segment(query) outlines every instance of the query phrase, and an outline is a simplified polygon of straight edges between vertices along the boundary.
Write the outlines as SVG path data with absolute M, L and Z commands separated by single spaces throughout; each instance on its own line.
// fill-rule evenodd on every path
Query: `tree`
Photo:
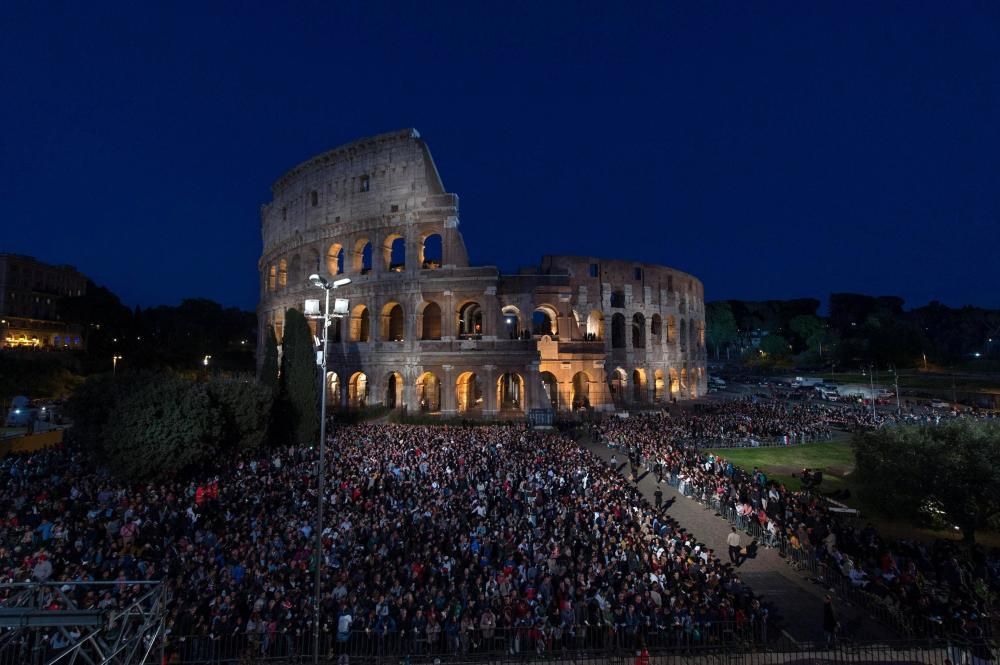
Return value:
M 706 335 L 708 343 L 714 347 L 717 360 L 719 358 L 721 346 L 733 343 L 737 337 L 737 328 L 736 321 L 729 303 L 724 301 L 717 301 L 706 304 Z
M 268 334 L 265 343 L 264 354 L 260 370 L 259 379 L 260 383 L 270 389 L 275 396 L 278 392 L 278 376 L 279 374 L 277 341 L 273 326 L 268 326 Z
M 811 349 L 818 346 L 822 339 L 824 327 L 818 317 L 811 315 L 798 315 L 791 319 L 789 323 L 789 327 L 796 336 L 800 349 Z
M 790 351 L 789 344 L 786 338 L 781 335 L 775 334 L 770 334 L 763 337 L 760 342 L 760 350 L 772 357 L 779 358 L 789 355 Z
M 220 441 L 220 448 L 227 452 L 236 452 L 243 450 L 260 448 L 265 443 L 269 427 L 272 407 L 272 392 L 268 387 L 248 381 L 230 381 L 216 380 L 208 383 L 207 388 L 214 406 L 219 409 L 224 423 L 224 429 Z
M 206 385 L 166 376 L 157 381 L 148 382 L 120 401 L 112 410 L 103 432 L 104 448 L 113 470 L 133 481 L 145 481 L 173 475 L 195 465 L 218 459 L 225 422 L 220 408 L 214 408 Z
M 291 308 L 286 311 L 279 386 L 279 398 L 283 404 L 282 413 L 285 421 L 282 425 L 289 442 L 295 444 L 315 442 L 318 436 L 319 425 L 318 402 L 318 382 L 315 349 L 312 334 L 303 313 Z
M 880 506 L 890 517 L 913 518 L 919 509 L 929 504 L 940 510 L 961 529 L 965 541 L 974 543 L 976 531 L 1000 515 L 1000 424 L 987 422 L 960 420 L 937 425 L 895 427 L 855 435 L 853 446 L 857 462 L 856 469 L 862 488 L 862 494 Z M 892 491 L 885 491 L 890 481 Z

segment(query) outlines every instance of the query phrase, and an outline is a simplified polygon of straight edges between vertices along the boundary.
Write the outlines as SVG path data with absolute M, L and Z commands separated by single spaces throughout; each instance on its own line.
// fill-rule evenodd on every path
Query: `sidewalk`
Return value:
M 781 627 L 793 640 L 819 642 L 823 640 L 822 622 L 824 589 L 788 565 L 775 549 L 760 547 L 756 558 L 747 560 L 737 569 L 743 581 L 774 609 Z M 730 532 L 730 523 L 702 504 L 680 494 L 666 482 L 659 485 L 663 493 L 664 504 L 669 506 L 668 513 L 690 532 L 714 551 L 721 560 L 728 561 L 727 537 Z M 856 640 L 877 640 L 894 638 L 893 633 L 864 614 L 860 610 L 835 599 L 835 607 L 841 624 L 853 628 L 849 636 Z M 594 442 L 587 433 L 579 442 L 606 463 L 610 463 L 611 454 L 619 451 L 612 451 L 604 445 Z M 657 487 L 655 475 L 650 473 L 641 478 L 637 487 L 650 503 L 654 503 L 654 493 Z M 620 467 L 620 473 L 627 478 L 628 468 L 626 464 Z M 750 536 L 741 532 L 744 544 L 750 543 Z

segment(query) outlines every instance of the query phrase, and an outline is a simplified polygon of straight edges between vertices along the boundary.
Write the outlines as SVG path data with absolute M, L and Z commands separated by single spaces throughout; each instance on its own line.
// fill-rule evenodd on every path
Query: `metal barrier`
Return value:
M 342 665 L 439 663 L 482 663 L 511 664 L 542 662 L 557 665 L 585 662 L 606 665 L 728 664 L 735 665 L 767 665 L 817 663 L 837 665 L 841 663 L 885 663 L 937 665 L 991 662 L 994 654 L 987 642 L 956 639 L 931 639 L 863 644 L 841 641 L 829 645 L 784 643 L 766 648 L 734 643 L 690 643 L 647 646 L 645 656 L 639 648 L 612 646 L 608 648 L 591 648 L 585 644 L 555 645 L 551 639 L 526 640 L 517 651 L 499 644 L 484 648 L 463 649 L 461 641 L 451 650 L 445 640 L 432 645 L 392 633 L 381 637 L 352 635 L 341 642 L 334 634 L 324 635 L 320 663 Z M 282 646 L 278 640 L 265 650 L 262 641 L 253 639 L 193 637 L 184 638 L 192 648 L 185 652 L 169 652 L 166 662 L 181 665 L 227 665 L 239 663 L 306 663 L 312 661 L 311 640 L 308 635 L 298 635 L 293 644 L 305 647 L 301 652 Z M 198 644 L 203 644 L 208 651 L 197 653 Z

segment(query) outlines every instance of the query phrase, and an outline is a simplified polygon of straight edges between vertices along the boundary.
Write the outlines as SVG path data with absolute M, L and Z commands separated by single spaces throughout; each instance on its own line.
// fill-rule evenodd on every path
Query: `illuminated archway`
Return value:
M 355 372 L 351 377 L 349 383 L 349 405 L 353 408 L 358 408 L 366 406 L 368 399 L 368 380 L 366 375 L 361 372 Z
M 537 336 L 548 336 L 554 338 L 558 337 L 558 315 L 555 309 L 547 305 L 537 307 L 532 314 L 532 335 Z
M 559 393 L 558 382 L 555 376 L 550 372 L 540 372 L 540 377 L 543 389 L 545 393 L 547 402 L 554 410 L 559 411 Z
M 588 339 L 595 340 L 604 340 L 604 318 L 603 313 L 597 310 L 592 310 L 587 319 L 587 324 L 586 334 Z
M 632 397 L 634 402 L 642 402 L 646 400 L 646 386 L 647 388 L 645 370 L 637 368 L 632 371 Z
M 406 248 L 405 239 L 400 234 L 391 234 L 385 238 L 382 250 L 383 256 L 383 263 L 386 269 L 391 272 L 402 272 L 405 270 L 406 258 Z
M 441 235 L 437 233 L 433 233 L 426 236 L 422 239 L 421 250 L 421 269 L 436 269 L 441 267 L 443 262 L 443 248 Z
M 331 275 L 338 275 L 344 273 L 344 249 L 342 245 L 338 243 L 334 243 L 328 249 L 326 258 L 327 268 L 327 272 Z
M 336 407 L 340 405 L 341 389 L 339 376 L 334 372 L 327 372 L 327 401 L 328 407 L 338 408 Z
M 421 332 L 420 339 L 425 340 L 437 340 L 441 339 L 441 308 L 436 302 L 423 302 L 418 311 L 418 316 L 417 327 Z
M 458 413 L 466 413 L 481 410 L 483 401 L 483 397 L 480 383 L 476 373 L 466 371 L 459 375 L 456 381 L 456 405 Z
M 612 373 L 609 382 L 610 389 L 613 401 L 617 404 L 624 402 L 627 379 L 624 370 L 620 368 L 616 368 Z
M 669 371 L 669 388 L 670 394 L 673 398 L 678 395 L 680 391 L 680 384 L 678 370 L 672 367 Z
M 371 242 L 366 238 L 360 238 L 355 243 L 353 254 L 353 265 L 354 271 L 363 274 L 368 274 L 372 269 L 372 249 Z
M 404 385 L 402 375 L 397 372 L 392 372 L 387 376 L 384 406 L 391 409 L 401 408 L 403 404 L 403 389 Z
M 441 399 L 441 385 L 437 376 L 433 373 L 428 371 L 423 373 L 416 381 L 416 388 L 418 405 L 419 411 L 432 412 L 440 411 Z
M 402 306 L 396 302 L 389 302 L 383 306 L 380 325 L 380 339 L 384 341 L 403 341 L 405 333 L 404 315 Z
M 458 334 L 462 337 L 477 337 L 482 334 L 483 326 L 483 316 L 482 309 L 479 303 L 473 301 L 463 304 L 458 311 Z
M 497 384 L 497 407 L 501 410 L 523 410 L 524 406 L 524 389 L 523 380 L 519 374 L 513 373 L 505 373 L 499 377 Z
M 654 373 L 654 401 L 660 402 L 664 399 L 666 392 L 666 382 L 664 377 L 664 373 L 662 369 L 657 369 Z
M 504 306 L 501 311 L 504 327 L 505 337 L 509 339 L 519 339 L 522 333 L 521 326 L 521 317 L 519 309 L 514 306 Z
M 358 304 L 353 308 L 350 321 L 350 341 L 355 342 L 366 342 L 370 341 L 370 314 L 368 308 L 363 304 Z
M 590 408 L 590 389 L 591 379 L 587 373 L 583 372 L 578 372 L 573 376 L 572 383 L 572 409 L 586 408 Z

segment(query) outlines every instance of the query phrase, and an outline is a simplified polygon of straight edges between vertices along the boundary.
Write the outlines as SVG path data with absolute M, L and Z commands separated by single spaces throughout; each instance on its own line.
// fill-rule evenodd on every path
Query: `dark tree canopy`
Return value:
M 906 426 L 882 429 L 857 435 L 852 441 L 857 461 L 856 472 L 865 494 L 892 518 L 913 519 L 921 507 L 931 503 L 945 513 L 954 524 L 960 527 L 966 541 L 973 541 L 977 530 L 983 528 L 1000 514 L 1000 423 L 958 420 L 938 425 Z

